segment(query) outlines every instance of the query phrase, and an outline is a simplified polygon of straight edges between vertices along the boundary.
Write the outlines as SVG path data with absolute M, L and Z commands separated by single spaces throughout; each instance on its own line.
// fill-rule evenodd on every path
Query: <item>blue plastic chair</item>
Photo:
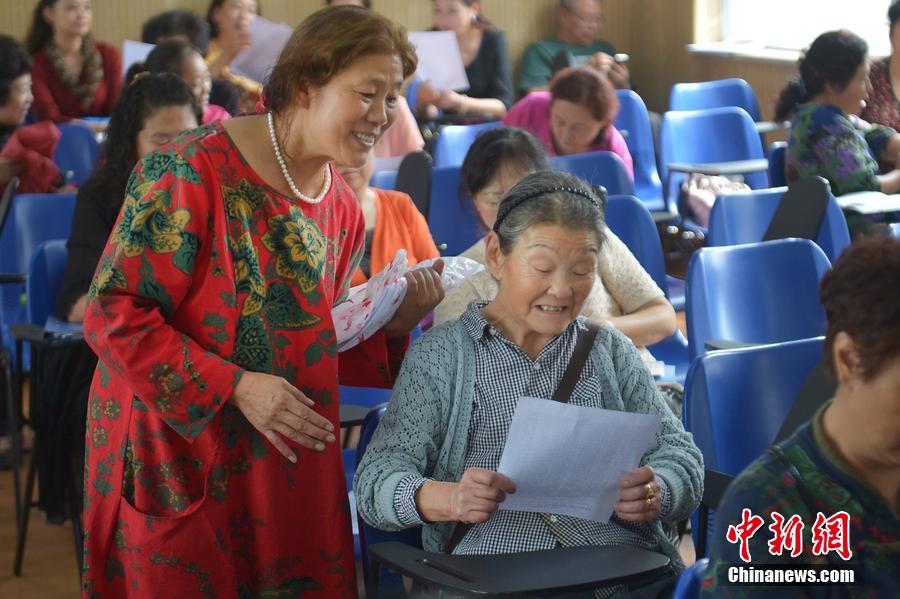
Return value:
M 37 246 L 48 240 L 69 238 L 75 203 L 76 194 L 23 194 L 14 197 L 7 222 L 0 233 L 0 272 L 10 274 L 16 273 L 24 274 L 28 272 L 31 256 Z M 9 326 L 30 321 L 23 295 L 26 291 L 25 284 L 0 284 L 0 310 L 3 314 L 3 345 L 11 349 L 15 346 L 8 332 Z M 28 352 L 24 353 L 27 368 Z
M 717 199 L 711 211 L 707 241 L 707 246 L 726 246 L 758 242 L 762 240 L 771 222 L 782 196 L 787 190 L 787 186 L 748 192 L 723 195 Z M 828 205 L 816 242 L 832 263 L 851 242 L 845 216 L 833 196 L 829 194 Z
M 377 543 L 393 541 L 420 548 L 422 547 L 421 537 L 422 533 L 421 527 L 415 527 L 400 531 L 389 532 L 376 529 L 365 522 L 359 515 L 358 520 L 361 550 L 361 559 L 364 578 L 368 590 L 371 573 L 371 569 L 368 547 Z M 367 415 L 363 424 L 359 442 L 356 449 L 357 467 L 361 462 L 370 441 L 386 409 L 387 404 L 381 404 L 372 409 Z M 379 576 L 379 591 L 386 596 L 404 596 L 401 576 L 382 567 Z
M 483 131 L 500 127 L 504 124 L 500 121 L 489 122 L 471 125 L 448 125 L 440 129 L 435 139 L 432 153 L 433 155 L 435 168 L 453 166 L 461 166 L 470 147 L 478 135 Z
M 466 250 L 484 235 L 483 228 L 471 200 L 460 193 L 460 166 L 437 168 L 433 169 L 429 210 L 427 222 L 433 238 L 439 248 L 446 245 L 442 250 L 442 255 L 455 256 Z
M 369 184 L 372 187 L 387 190 L 396 190 L 398 171 L 378 171 L 374 172 Z
M 666 274 L 663 252 L 657 228 L 645 203 L 632 196 L 622 195 L 610 195 L 608 199 L 606 222 L 609 227 L 631 250 L 677 310 L 684 310 L 684 299 L 683 288 L 679 294 L 672 293 L 677 281 L 683 286 L 683 282 Z
M 768 154 L 769 164 L 769 187 L 781 187 L 787 185 L 786 174 L 786 158 L 787 142 L 783 141 L 776 141 L 771 144 Z
M 825 331 L 826 318 L 818 297 L 819 281 L 832 265 L 817 244 L 805 239 L 784 239 L 736 246 L 703 248 L 694 253 L 688 265 L 686 319 L 691 360 L 706 354 L 706 341 L 719 340 L 747 344 L 767 344 L 819 336 Z
M 608 195 L 635 195 L 635 186 L 629 175 L 623 162 L 619 156 L 611 152 L 598 151 L 585 153 L 551 157 L 550 162 L 553 167 L 559 170 L 568 172 L 581 178 L 593 185 L 601 185 L 606 188 Z
M 657 168 L 654 139 L 648 111 L 641 97 L 630 89 L 617 90 L 620 105 L 619 112 L 614 125 L 623 135 L 633 160 L 635 195 L 652 211 L 662 211 L 666 208 L 663 200 L 662 185 Z
M 752 118 L 745 110 L 737 107 L 727 107 L 693 111 L 670 111 L 663 116 L 660 137 L 660 175 L 663 181 L 668 181 L 668 187 L 663 186 L 669 212 L 677 213 L 678 191 L 685 175 L 673 172 L 670 178 L 667 165 L 675 163 L 715 163 L 761 159 L 765 158 L 761 141 Z M 768 172 L 744 173 L 744 181 L 754 190 L 768 187 Z
M 52 314 L 56 298 L 66 267 L 68 252 L 66 245 L 67 239 L 58 239 L 44 242 L 38 245 L 32 255 L 26 283 L 28 322 L 42 326 L 46 323 L 47 318 Z
M 100 150 L 100 146 L 96 140 L 94 132 L 89 128 L 78 124 L 57 124 L 57 126 L 62 134 L 54 155 L 54 162 L 63 172 L 71 171 L 73 175 L 71 181 L 76 184 L 81 185 L 90 177 L 98 161 Z
M 673 599 L 699 599 L 703 577 L 705 576 L 709 563 L 708 558 L 703 558 L 698 560 L 683 572 L 680 576 L 673 595 Z
M 745 110 L 751 117 L 754 122 L 761 121 L 759 105 L 754 91 L 747 81 L 739 78 L 728 78 L 719 80 L 690 83 L 676 83 L 671 89 L 669 101 L 669 110 L 679 111 L 698 110 L 725 107 L 739 107 Z
M 634 196 L 609 196 L 607 206 L 606 223 L 609 228 L 628 248 L 659 287 L 668 295 L 668 277 L 665 270 L 662 248 L 657 229 L 649 212 L 645 205 Z M 674 335 L 647 348 L 656 359 L 675 366 L 677 379 L 682 382 L 689 366 L 688 353 L 688 342 L 677 329 Z M 684 299 L 682 295 L 681 302 L 683 310 Z
M 822 359 L 823 336 L 795 341 L 708 353 L 693 362 L 686 377 L 682 418 L 686 430 L 692 433 L 694 441 L 703 454 L 705 468 L 735 477 L 764 452 L 775 440 L 808 374 Z M 708 539 L 714 529 L 714 518 L 711 510 L 706 533 Z M 695 546 L 700 531 L 695 518 L 694 527 Z

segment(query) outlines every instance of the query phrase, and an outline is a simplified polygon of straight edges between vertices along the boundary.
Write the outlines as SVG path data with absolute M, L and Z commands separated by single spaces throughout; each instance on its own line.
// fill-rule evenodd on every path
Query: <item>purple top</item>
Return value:
M 536 91 L 529 94 L 510 108 L 504 120 L 504 125 L 523 128 L 531 133 L 542 143 L 548 154 L 556 156 L 557 152 L 553 141 L 550 120 L 550 108 L 552 97 L 550 91 Z M 618 155 L 622 160 L 630 177 L 634 181 L 633 161 L 623 136 L 611 123 L 607 128 L 605 134 L 605 139 L 591 147 L 589 151 L 609 151 Z

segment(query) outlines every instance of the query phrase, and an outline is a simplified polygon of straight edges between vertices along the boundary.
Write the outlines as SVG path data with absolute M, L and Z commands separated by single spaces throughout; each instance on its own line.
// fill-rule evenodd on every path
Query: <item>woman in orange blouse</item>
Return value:
M 425 219 L 415 206 L 410 195 L 401 192 L 371 188 L 369 183 L 374 170 L 374 153 L 370 153 L 369 158 L 363 167 L 356 169 L 339 165 L 338 172 L 355 192 L 364 216 L 366 231 L 364 253 L 360 266 L 353 275 L 351 285 L 355 286 L 363 283 L 390 264 L 399 249 L 406 249 L 409 267 L 428 259 L 439 257 L 439 252 L 432 238 Z

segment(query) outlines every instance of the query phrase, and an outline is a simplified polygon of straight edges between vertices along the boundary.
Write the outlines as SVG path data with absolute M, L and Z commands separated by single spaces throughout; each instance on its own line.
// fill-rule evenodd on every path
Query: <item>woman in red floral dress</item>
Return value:
M 266 90 L 268 114 L 244 117 L 194 130 L 167 149 L 144 158 L 132 175 L 120 216 L 92 283 L 85 323 L 86 338 L 100 359 L 89 401 L 85 487 L 85 597 L 239 597 L 354 596 L 356 590 L 350 522 L 339 446 L 334 442 L 339 426 L 337 383 L 390 385 L 405 348 L 408 332 L 442 297 L 438 272 L 428 268 L 409 277 L 410 294 L 386 329 L 339 357 L 330 310 L 344 298 L 361 254 L 365 225 L 355 197 L 329 163 L 360 164 L 393 119 L 400 83 L 415 69 L 415 56 L 401 28 L 373 12 L 342 6 L 315 13 L 298 28 L 275 67 Z

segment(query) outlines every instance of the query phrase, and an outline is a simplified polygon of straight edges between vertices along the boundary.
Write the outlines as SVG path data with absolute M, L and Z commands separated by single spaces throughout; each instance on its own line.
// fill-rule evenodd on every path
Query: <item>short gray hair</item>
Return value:
M 574 230 L 585 230 L 595 234 L 599 250 L 605 239 L 605 225 L 601 199 L 586 182 L 574 175 L 559 171 L 538 171 L 525 177 L 512 188 L 500 204 L 497 222 L 494 228 L 502 253 L 508 255 L 522 234 L 531 227 L 541 225 L 555 225 Z

